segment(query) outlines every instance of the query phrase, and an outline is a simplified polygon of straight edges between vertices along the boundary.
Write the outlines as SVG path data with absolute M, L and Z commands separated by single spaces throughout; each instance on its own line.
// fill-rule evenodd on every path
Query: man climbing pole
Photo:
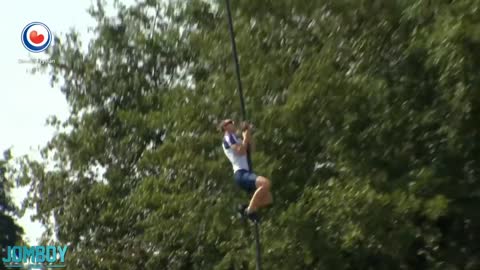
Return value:
M 247 155 L 248 147 L 251 142 L 252 134 L 250 125 L 246 123 L 243 124 L 242 129 L 243 141 L 238 140 L 235 134 L 236 129 L 234 121 L 228 119 L 221 121 L 221 128 L 224 134 L 222 147 L 226 155 L 233 167 L 235 181 L 238 186 L 250 194 L 253 193 L 252 197 L 249 204 L 240 206 L 239 210 L 241 215 L 247 217 L 256 223 L 260 220 L 257 211 L 261 208 L 270 205 L 273 201 L 270 189 L 271 185 L 270 180 L 263 176 L 257 176 L 251 169 L 248 162 Z
M 244 205 L 239 208 L 240 213 L 243 217 L 248 216 L 255 224 L 256 260 L 256 270 L 262 270 L 260 237 L 259 228 L 259 218 L 257 211 L 259 208 L 264 207 L 272 203 L 272 196 L 270 190 L 270 180 L 261 176 L 257 176 L 252 170 L 249 145 L 251 137 L 251 126 L 245 123 L 243 130 L 243 142 L 239 142 L 235 136 L 235 128 L 233 120 L 227 119 L 222 122 L 222 130 L 224 134 L 223 147 L 225 153 L 232 164 L 234 172 L 234 177 L 237 184 L 248 192 L 253 194 L 249 205 Z M 240 66 L 236 46 L 233 23 L 230 5 L 230 1 L 226 0 L 227 15 L 232 48 L 232 54 L 234 61 L 239 95 L 240 99 L 241 111 L 243 120 L 247 119 L 245 104 L 240 72 Z

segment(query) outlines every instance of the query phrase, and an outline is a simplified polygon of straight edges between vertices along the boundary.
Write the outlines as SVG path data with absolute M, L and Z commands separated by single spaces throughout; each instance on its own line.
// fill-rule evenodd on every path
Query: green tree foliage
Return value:
M 22 239 L 23 229 L 17 225 L 12 216 L 17 213 L 15 207 L 13 204 L 9 195 L 10 189 L 12 187 L 12 183 L 6 179 L 7 171 L 7 164 L 11 159 L 11 154 L 9 150 L 8 150 L 3 153 L 3 157 L 0 161 L 0 257 L 4 257 L 6 255 L 8 246 L 12 246 L 21 242 Z M 2 261 L 0 261 L 0 269 L 6 269 Z
M 257 172 L 272 179 L 276 205 L 265 214 L 262 230 L 264 269 L 477 269 L 479 265 L 479 204 L 480 128 L 479 54 L 480 50 L 480 0 L 443 1 L 411 0 L 377 1 L 349 1 L 345 0 L 299 1 L 287 0 L 263 1 L 233 0 L 233 13 L 249 118 L 257 125 L 254 165 Z M 230 167 L 221 150 L 221 136 L 215 128 L 216 120 L 226 117 L 239 117 L 239 106 L 231 55 L 224 1 L 141 1 L 130 8 L 119 4 L 115 18 L 106 17 L 102 3 L 91 9 L 91 15 L 97 19 L 96 36 L 83 53 L 78 35 L 74 32 L 58 38 L 50 53 L 54 62 L 48 67 L 54 83 L 59 84 L 72 109 L 69 119 L 64 123 L 50 119 L 60 131 L 43 150 L 44 159 L 55 159 L 56 169 L 47 171 L 45 163 L 23 160 L 22 181 L 32 186 L 27 205 L 37 209 L 38 217 L 61 242 L 71 244 L 68 269 L 254 269 L 253 232 L 234 217 L 233 205 L 247 198 L 233 184 Z

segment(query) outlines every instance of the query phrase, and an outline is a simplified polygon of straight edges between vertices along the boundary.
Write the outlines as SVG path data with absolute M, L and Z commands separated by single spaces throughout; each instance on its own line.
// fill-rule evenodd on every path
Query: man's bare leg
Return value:
M 260 176 L 257 179 L 256 184 L 257 188 L 253 196 L 247 209 L 247 212 L 252 213 L 252 212 L 256 212 L 259 208 L 263 207 L 271 203 L 272 201 L 272 197 L 270 191 L 270 182 L 267 178 Z
M 255 192 L 250 201 L 249 205 L 247 209 L 248 212 L 256 212 L 261 205 L 265 195 L 265 190 L 263 187 L 259 187 Z
M 270 189 L 265 195 L 261 203 L 262 204 L 258 206 L 261 208 L 262 208 L 267 206 L 273 203 L 273 199 Z

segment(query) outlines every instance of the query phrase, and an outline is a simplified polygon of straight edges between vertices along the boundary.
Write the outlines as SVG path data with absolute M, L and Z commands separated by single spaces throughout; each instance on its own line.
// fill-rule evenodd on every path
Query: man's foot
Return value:
M 256 211 L 249 212 L 247 207 L 244 211 L 244 215 L 252 221 L 256 223 L 259 223 L 260 221 L 260 217 Z

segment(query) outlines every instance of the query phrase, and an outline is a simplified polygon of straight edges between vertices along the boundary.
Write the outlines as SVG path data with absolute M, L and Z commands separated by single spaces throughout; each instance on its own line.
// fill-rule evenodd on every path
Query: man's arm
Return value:
M 243 132 L 243 142 L 237 142 L 237 143 L 232 145 L 232 149 L 234 150 L 236 154 L 241 155 L 245 155 L 247 152 L 247 148 L 250 143 L 251 139 L 251 134 L 249 129 L 248 129 Z

